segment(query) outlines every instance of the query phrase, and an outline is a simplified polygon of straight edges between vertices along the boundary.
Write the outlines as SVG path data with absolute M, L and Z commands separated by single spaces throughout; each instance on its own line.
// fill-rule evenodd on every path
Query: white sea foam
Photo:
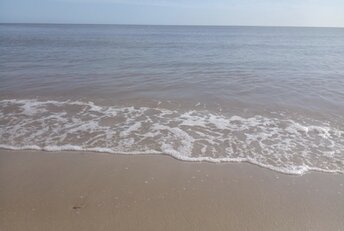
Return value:
M 221 114 L 215 114 L 208 111 L 197 111 L 181 112 L 158 108 L 101 106 L 91 102 L 71 101 L 6 100 L 1 100 L 0 105 L 0 148 L 16 150 L 73 151 L 86 151 L 125 154 L 166 154 L 181 160 L 192 161 L 225 162 L 247 162 L 277 171 L 290 174 L 303 174 L 308 171 L 344 172 L 344 131 L 339 127 L 332 127 L 328 124 L 320 121 L 306 122 L 300 118 L 275 117 L 271 118 L 258 115 L 246 118 L 238 115 L 232 116 Z

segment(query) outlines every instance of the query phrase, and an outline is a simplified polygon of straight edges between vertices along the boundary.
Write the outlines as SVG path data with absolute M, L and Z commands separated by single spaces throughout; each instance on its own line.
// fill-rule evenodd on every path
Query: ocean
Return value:
M 240 27 L 202 26 L 145 26 L 123 25 L 64 25 L 42 24 L 0 24 L 0 149 L 58 151 L 69 150 L 114 153 L 112 154 L 168 155 L 183 161 L 234 162 L 247 162 L 276 171 L 289 174 L 303 174 L 309 171 L 320 171 L 332 173 L 344 173 L 344 28 Z

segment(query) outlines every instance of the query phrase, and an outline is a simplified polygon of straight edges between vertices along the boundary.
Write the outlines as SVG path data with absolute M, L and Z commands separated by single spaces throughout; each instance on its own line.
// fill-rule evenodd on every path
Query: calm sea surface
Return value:
M 281 172 L 301 175 L 309 170 L 344 173 L 344 29 L 332 28 L 226 27 L 79 25 L 0 24 L 0 147 L 8 149 L 34 149 L 50 151 L 67 150 L 79 150 L 131 154 L 166 154 L 182 160 L 220 162 L 247 162 Z

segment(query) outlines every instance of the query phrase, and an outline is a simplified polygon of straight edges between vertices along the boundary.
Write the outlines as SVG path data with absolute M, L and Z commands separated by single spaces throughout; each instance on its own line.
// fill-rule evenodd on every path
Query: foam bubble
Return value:
M 159 108 L 137 107 L 121 107 L 96 105 L 92 102 L 72 101 L 59 101 L 17 100 L 0 100 L 0 148 L 18 150 L 71 151 L 85 151 L 128 154 L 166 154 L 181 160 L 192 161 L 225 162 L 247 162 L 277 171 L 290 174 L 303 174 L 308 171 L 344 172 L 344 131 L 339 127 L 335 127 L 321 121 L 302 120 L 303 118 L 289 118 L 285 113 L 279 117 L 269 117 L 258 115 L 246 118 L 239 115 L 216 114 L 208 111 L 196 111 L 180 112 Z

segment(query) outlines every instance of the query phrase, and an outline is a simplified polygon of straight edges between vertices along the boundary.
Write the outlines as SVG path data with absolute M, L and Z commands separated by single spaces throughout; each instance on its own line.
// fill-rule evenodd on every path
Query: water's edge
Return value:
M 312 125 L 303 121 L 295 121 L 288 117 L 272 118 L 257 115 L 248 119 L 237 115 L 231 117 L 206 111 L 196 111 L 180 112 L 159 108 L 100 106 L 91 102 L 71 101 L 41 101 L 33 99 L 21 100 L 11 100 L 0 100 L 1 129 L 0 148 L 11 150 L 70 151 L 80 151 L 139 155 L 156 154 L 165 154 L 184 161 L 203 161 L 216 163 L 231 162 L 246 162 L 286 174 L 296 174 L 301 175 L 309 171 L 316 171 L 334 173 L 344 173 L 344 161 L 342 153 L 344 147 L 344 131 L 329 124 L 316 121 Z

